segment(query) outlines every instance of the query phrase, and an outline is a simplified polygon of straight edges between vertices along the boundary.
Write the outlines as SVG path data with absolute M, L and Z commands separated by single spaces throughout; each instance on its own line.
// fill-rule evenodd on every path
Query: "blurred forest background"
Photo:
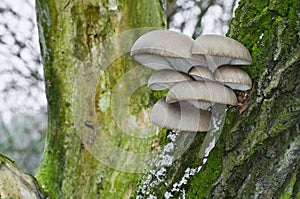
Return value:
M 26 172 L 34 174 L 37 170 L 43 150 L 47 121 L 47 104 L 46 100 L 43 76 L 43 69 L 41 61 L 35 12 L 35 0 L 2 0 L 0 3 L 0 152 L 14 160 Z M 181 32 L 195 38 L 200 34 L 213 33 L 225 35 L 228 29 L 229 23 L 237 6 L 238 0 L 161 0 L 165 7 L 168 23 L 168 29 Z

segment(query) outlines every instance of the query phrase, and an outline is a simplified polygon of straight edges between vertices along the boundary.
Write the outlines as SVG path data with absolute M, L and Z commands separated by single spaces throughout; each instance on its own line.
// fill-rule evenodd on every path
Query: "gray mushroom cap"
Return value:
M 175 130 L 185 131 L 200 132 L 204 132 L 210 130 L 210 124 L 211 116 L 210 112 L 203 110 L 197 109 L 188 103 L 185 102 L 167 103 L 163 97 L 153 106 L 150 117 L 151 123 L 152 123 L 160 127 Z
M 188 100 L 186 101 L 195 107 L 195 108 L 204 110 L 208 110 L 215 104 L 212 102 L 207 102 L 196 100 Z
M 214 76 L 216 80 L 231 88 L 235 90 L 241 90 L 243 91 L 251 89 L 252 85 L 252 81 L 249 75 L 245 71 L 238 67 L 234 66 L 221 66 L 214 72 Z
M 153 72 L 148 81 L 148 87 L 153 90 L 163 90 L 169 88 L 175 84 L 175 83 L 183 81 L 189 81 L 193 79 L 191 77 L 187 75 L 174 70 L 166 69 L 162 69 L 164 70 L 160 70 Z
M 166 98 L 166 102 L 171 103 L 184 100 L 189 101 L 194 101 L 196 100 L 204 102 L 216 103 L 233 105 L 237 105 L 238 103 L 235 93 L 229 88 L 223 85 L 216 82 L 191 81 L 187 82 L 180 82 L 171 87 L 167 94 Z
M 206 34 L 208 35 L 201 35 L 195 39 L 196 43 L 193 43 L 192 50 L 191 49 L 192 54 L 204 55 L 208 64 L 209 69 L 213 72 L 219 66 L 228 64 L 231 65 L 248 65 L 252 63 L 252 59 L 250 54 L 247 48 L 242 44 L 234 39 L 219 35 Z
M 212 72 L 206 67 L 200 66 L 195 66 L 191 68 L 188 74 L 194 78 L 195 80 L 200 81 L 204 81 L 208 80 L 210 81 L 214 81 L 214 76 Z
M 131 55 L 133 59 L 137 61 L 143 65 L 151 68 L 155 70 L 168 69 L 172 69 L 187 73 L 192 66 L 197 65 L 206 65 L 206 61 L 203 55 L 192 55 L 191 52 L 192 45 L 196 41 L 184 34 L 172 31 L 164 30 L 156 30 L 147 33 L 141 36 L 134 44 L 131 49 Z

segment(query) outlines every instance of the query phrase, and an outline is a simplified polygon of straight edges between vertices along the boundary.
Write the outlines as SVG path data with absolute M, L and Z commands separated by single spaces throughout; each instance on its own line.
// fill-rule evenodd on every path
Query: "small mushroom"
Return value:
M 195 66 L 191 68 L 188 74 L 194 78 L 195 80 L 200 81 L 206 81 L 206 80 L 210 81 L 214 81 L 214 77 L 212 72 L 206 67 L 200 66 Z
M 166 69 L 162 69 L 164 70 L 159 70 L 154 72 L 150 77 L 148 81 L 148 87 L 153 90 L 163 90 L 169 88 L 175 84 L 175 83 L 183 81 L 189 81 L 193 79 L 191 77 L 187 75 L 174 70 Z
M 250 54 L 247 48 L 239 42 L 234 39 L 219 35 L 206 34 L 208 35 L 201 35 L 195 39 L 196 43 L 193 43 L 192 50 L 191 49 L 192 54 L 199 55 L 204 55 L 206 59 L 209 68 L 213 73 L 217 67 L 228 64 L 233 65 L 248 65 L 252 63 L 252 59 Z
M 214 73 L 214 78 L 218 81 L 231 88 L 235 90 L 240 90 L 244 91 L 248 90 L 252 88 L 252 81 L 249 75 L 245 71 L 238 67 L 234 66 L 230 66 L 226 65 L 227 66 L 222 66 L 217 69 Z
M 174 69 L 182 72 L 187 73 L 192 66 L 197 65 L 206 65 L 206 61 L 203 55 L 192 55 L 190 51 L 194 42 L 194 40 L 186 35 L 177 32 L 165 30 L 156 30 L 147 33 L 141 36 L 134 44 L 131 49 L 131 56 L 137 61 L 143 65 L 151 68 L 155 70 L 168 69 Z
M 165 99 L 166 98 L 162 98 L 153 106 L 150 117 L 151 123 L 163 128 L 168 128 L 168 129 L 184 131 L 199 132 L 204 132 L 210 130 L 210 124 L 211 116 L 210 112 L 204 110 L 196 109 L 191 105 L 189 103 L 183 102 L 167 103 Z
M 166 102 L 171 103 L 184 100 L 187 101 L 197 101 L 209 103 L 214 103 L 234 105 L 238 105 L 238 102 L 235 93 L 229 88 L 223 85 L 216 82 L 191 81 L 187 82 L 180 82 L 171 87 L 167 94 L 166 98 Z

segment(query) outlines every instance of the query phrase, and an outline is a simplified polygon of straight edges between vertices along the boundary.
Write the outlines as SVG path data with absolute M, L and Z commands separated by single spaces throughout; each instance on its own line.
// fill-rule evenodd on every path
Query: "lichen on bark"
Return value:
M 57 198 L 70 198 L 74 197 L 89 198 L 130 198 L 139 179 L 140 174 L 122 172 L 109 167 L 103 164 L 95 158 L 95 154 L 91 154 L 86 145 L 80 138 L 80 133 L 75 125 L 78 112 L 74 113 L 74 107 L 78 106 L 73 99 L 77 82 L 76 78 L 82 67 L 90 67 L 87 63 L 93 63 L 88 60 L 97 48 L 101 46 L 103 42 L 119 35 L 124 31 L 136 28 L 151 27 L 164 27 L 165 22 L 160 1 L 133 1 L 123 0 L 97 1 L 93 0 L 87 1 L 55 1 L 37 0 L 37 7 L 40 41 L 45 72 L 45 78 L 49 112 L 49 120 L 45 150 L 37 176 L 43 187 L 50 197 Z M 120 78 L 134 66 L 128 59 L 123 57 L 113 62 L 113 67 L 108 67 L 100 77 L 98 93 L 94 97 L 95 102 L 102 98 L 102 94 L 112 92 Z M 111 137 L 116 146 L 127 147 L 126 151 L 138 146 L 138 150 L 151 151 L 151 139 L 146 140 L 144 144 L 136 144 L 125 135 L 120 134 L 116 128 L 109 129 L 117 132 L 122 136 Z M 114 126 L 111 122 L 110 108 L 106 106 L 103 115 L 99 114 L 99 123 L 106 128 Z M 136 113 L 150 106 L 146 103 L 153 103 L 149 101 L 134 109 Z M 99 57 L 99 64 L 105 63 L 106 57 Z M 87 120 L 86 127 L 94 128 Z M 99 108 L 98 103 L 94 103 L 95 109 Z M 101 88 L 102 84 L 110 84 Z M 119 44 L 113 49 L 117 50 Z

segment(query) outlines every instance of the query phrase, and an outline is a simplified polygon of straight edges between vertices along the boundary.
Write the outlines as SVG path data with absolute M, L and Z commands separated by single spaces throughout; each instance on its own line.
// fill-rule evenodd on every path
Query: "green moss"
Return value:
M 192 180 L 190 184 L 190 187 L 187 192 L 187 198 L 196 198 L 194 197 L 201 198 L 209 198 L 212 191 L 214 187 L 214 183 L 218 178 L 221 173 L 222 169 L 222 156 L 220 152 L 220 148 L 216 146 L 216 148 L 212 150 L 209 156 L 208 162 L 204 165 L 200 172 L 193 176 Z
M 291 180 L 283 186 L 281 195 L 277 198 L 282 199 L 286 199 L 297 198 L 299 197 L 294 197 L 293 194 L 294 194 L 298 191 L 294 189 L 296 188 L 295 186 L 297 179 L 297 172 L 294 172 L 292 175 Z
M 63 72 L 59 70 L 53 65 L 59 64 L 59 60 L 56 60 L 54 55 L 51 53 L 57 52 L 57 49 L 47 50 L 55 40 L 56 36 L 52 29 L 56 30 L 55 21 L 56 9 L 54 4 L 48 4 L 42 1 L 37 4 L 38 16 L 41 19 L 48 20 L 53 19 L 50 24 L 55 27 L 51 29 L 51 28 L 49 23 L 41 23 L 40 30 L 42 29 L 43 40 L 40 42 L 43 49 L 45 49 L 43 56 L 44 65 L 45 71 L 44 71 L 46 87 L 46 93 L 48 101 L 48 106 L 50 107 L 48 111 L 48 121 L 49 121 L 46 139 L 47 144 L 45 148 L 43 160 L 41 163 L 37 177 L 43 186 L 45 186 L 45 190 L 51 195 L 58 196 L 60 195 L 60 188 L 58 184 L 56 184 L 52 187 L 50 186 L 46 186 L 49 182 L 62 181 L 61 169 L 64 165 L 59 161 L 63 158 L 64 150 L 58 145 L 63 145 L 64 135 L 59 133 L 58 126 L 64 126 L 63 123 L 65 120 L 65 112 L 59 104 L 63 104 L 62 96 L 65 91 L 62 85 L 61 76 Z M 48 13 L 49 10 L 53 11 Z
M 255 83 L 255 93 L 250 102 L 248 109 L 242 115 L 238 115 L 236 111 L 232 109 L 228 112 L 226 122 L 222 133 L 225 138 L 225 156 L 223 162 L 222 182 L 218 184 L 216 190 L 224 190 L 223 195 L 219 192 L 215 197 L 236 197 L 238 189 L 240 193 L 239 197 L 253 197 L 246 192 L 261 194 L 265 188 L 264 184 L 272 184 L 269 189 L 276 190 L 280 185 L 283 180 L 281 177 L 268 173 L 271 167 L 277 164 L 275 159 L 263 159 L 268 154 L 279 153 L 280 147 L 285 148 L 288 144 L 287 136 L 290 140 L 294 135 L 288 133 L 287 130 L 298 124 L 299 110 L 297 104 L 299 104 L 299 82 L 297 79 L 299 72 L 299 68 L 297 62 L 299 62 L 299 38 L 296 37 L 298 30 L 294 27 L 299 27 L 298 16 L 295 11 L 299 7 L 299 1 L 280 2 L 282 1 L 240 1 L 239 6 L 236 12 L 236 17 L 232 19 L 228 36 L 235 38 L 245 45 L 249 50 L 253 59 L 253 65 L 241 67 L 248 72 Z M 243 176 L 243 172 L 247 172 L 251 167 L 251 176 L 256 176 L 256 184 L 250 180 L 243 185 L 244 191 L 239 190 Z M 260 165 L 244 166 L 252 162 L 256 162 Z M 259 178 L 260 175 L 265 175 L 263 179 Z M 291 160 L 288 164 L 294 164 Z M 273 181 L 276 178 L 278 182 Z
M 161 4 L 160 1 L 151 1 L 143 0 L 143 2 L 131 1 L 127 1 L 124 5 L 129 12 L 127 13 L 128 17 L 128 28 L 136 28 L 145 27 L 145 24 L 147 24 L 147 27 L 158 27 L 165 28 L 167 23 L 166 22 L 166 18 L 165 14 L 162 9 L 158 9 L 161 11 L 153 13 L 151 8 L 161 8 Z M 159 22 L 161 23 L 156 23 Z

